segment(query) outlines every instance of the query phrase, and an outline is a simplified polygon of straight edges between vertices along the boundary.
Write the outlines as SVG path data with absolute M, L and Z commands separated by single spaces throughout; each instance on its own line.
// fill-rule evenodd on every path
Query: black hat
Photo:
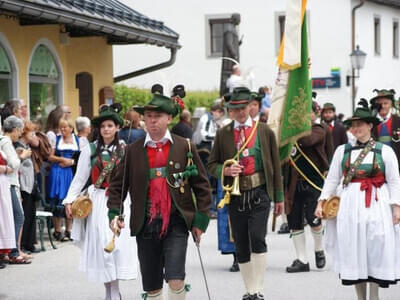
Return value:
M 180 85 L 177 85 L 173 88 L 172 93 L 172 97 L 177 96 L 178 96 L 182 99 L 186 96 L 185 89 L 184 85 L 178 84 Z
M 151 88 L 151 93 L 153 94 L 157 93 L 163 95 L 163 86 L 159 84 L 154 84 Z
M 263 96 L 262 94 L 254 92 L 251 92 L 250 97 L 250 102 L 253 101 L 259 101 L 257 102 L 261 103 Z

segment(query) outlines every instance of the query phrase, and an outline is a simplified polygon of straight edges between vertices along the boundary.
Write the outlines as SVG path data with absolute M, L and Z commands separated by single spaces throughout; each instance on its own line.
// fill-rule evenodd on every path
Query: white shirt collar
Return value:
M 259 121 L 260 117 L 260 114 L 257 114 L 253 119 L 255 122 Z
M 157 141 L 152 140 L 149 134 L 150 133 L 146 133 L 146 139 L 145 137 L 144 147 L 148 146 L 147 145 L 150 147 L 155 147 L 157 142 L 161 142 L 164 144 L 168 141 L 170 141 L 172 145 L 173 144 L 173 140 L 169 130 L 167 128 L 167 130 L 164 136 L 161 140 Z
M 239 123 L 236 119 L 234 122 L 234 129 L 237 129 L 238 127 L 243 125 L 247 127 L 252 127 L 253 123 L 253 121 L 251 117 L 249 116 L 245 123 L 243 124 Z
M 391 113 L 389 110 L 389 113 L 385 116 L 383 117 L 379 114 L 377 114 L 377 118 L 382 122 L 382 121 L 386 121 L 389 120 L 390 116 L 391 118 Z

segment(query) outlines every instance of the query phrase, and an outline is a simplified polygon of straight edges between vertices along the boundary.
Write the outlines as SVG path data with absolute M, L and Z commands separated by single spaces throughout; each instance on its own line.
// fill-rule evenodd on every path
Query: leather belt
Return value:
M 255 174 L 244 176 L 240 176 L 239 179 L 240 190 L 242 191 L 246 191 L 251 190 L 266 183 L 264 174 L 261 172 L 260 172 L 253 173 Z

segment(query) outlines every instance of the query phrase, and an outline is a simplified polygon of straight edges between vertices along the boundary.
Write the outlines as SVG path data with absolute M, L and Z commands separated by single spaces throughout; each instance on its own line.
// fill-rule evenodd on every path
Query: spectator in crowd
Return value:
M 79 140 L 77 136 L 73 132 L 73 126 L 70 120 L 61 119 L 59 123 L 59 130 L 61 134 L 56 137 L 56 141 L 49 158 L 50 162 L 52 162 L 49 177 L 48 193 L 51 205 L 54 207 L 53 214 L 54 218 L 53 219 L 55 230 L 53 235 L 56 240 L 63 241 L 67 241 L 71 239 L 71 231 L 72 219 L 66 217 L 66 229 L 63 237 L 61 232 L 62 218 L 65 218 L 64 207 L 62 206 L 62 202 L 65 198 L 73 178 L 73 167 L 76 163 L 74 156 L 80 151 Z
M 81 192 L 89 178 L 91 183 L 88 189 L 88 193 L 93 205 L 92 211 L 86 219 L 75 219 L 73 225 L 73 238 L 81 250 L 80 265 L 79 269 L 85 273 L 90 281 L 105 283 L 106 300 L 120 299 L 119 280 L 128 280 L 137 278 L 136 240 L 130 236 L 130 230 L 128 225 L 122 231 L 116 242 L 116 249 L 110 253 L 104 252 L 104 247 L 111 239 L 113 234 L 109 227 L 107 214 L 108 210 L 107 205 L 108 195 L 107 191 L 111 174 L 120 162 L 124 154 L 123 140 L 119 140 L 118 133 L 119 127 L 123 125 L 123 120 L 116 111 L 109 107 L 104 107 L 100 115 L 92 120 L 93 127 L 98 129 L 99 134 L 98 139 L 88 147 L 83 148 L 78 164 L 76 174 L 68 191 L 68 195 L 63 201 L 67 217 L 71 217 L 71 204 Z M 125 221 L 130 219 L 130 197 L 128 196 L 124 206 Z M 116 162 L 112 168 L 105 168 L 114 157 Z
M 181 112 L 180 117 L 180 121 L 172 128 L 171 132 L 182 137 L 190 139 L 192 138 L 193 132 L 191 122 L 191 115 L 190 111 L 185 109 Z
M 29 256 L 21 251 L 20 244 L 20 240 L 22 233 L 22 227 L 24 223 L 24 215 L 20 195 L 18 173 L 20 165 L 20 160 L 16 151 L 13 145 L 14 142 L 17 142 L 21 135 L 23 130 L 23 121 L 19 118 L 13 115 L 6 118 L 3 125 L 4 136 L 0 139 L 0 149 L 4 155 L 5 160 L 12 171 L 7 173 L 7 177 L 9 181 L 13 212 L 15 233 L 15 238 L 16 248 L 12 249 L 9 255 L 9 264 L 25 264 L 30 263 Z M 23 156 L 30 156 L 30 150 L 24 150 Z
M 6 268 L 5 260 L 5 256 L 10 253 L 11 249 L 16 248 L 15 228 L 14 227 L 13 212 L 11 196 L 10 192 L 10 185 L 7 177 L 7 173 L 10 173 L 14 170 L 8 166 L 7 167 L 7 162 L 4 157 L 1 150 L 0 153 L 0 191 L 1 189 L 0 198 L 0 263 L 0 269 Z M 2 138 L 4 137 L 0 136 L 0 143 Z
M 337 121 L 343 123 L 344 115 L 343 113 L 339 113 L 337 116 Z
M 270 88 L 267 86 L 263 86 L 265 87 L 260 87 L 258 93 L 262 96 L 261 103 L 261 112 L 264 112 L 268 114 L 271 107 L 271 100 L 270 96 L 271 92 Z
M 2 126 L 6 118 L 12 115 L 22 119 L 22 115 L 21 106 L 19 100 L 8 100 L 4 105 L 0 113 Z
M 50 144 L 54 148 L 56 141 L 56 136 L 59 135 L 59 123 L 60 121 L 63 117 L 64 113 L 59 109 L 55 108 L 50 113 L 47 119 L 47 121 L 45 131 Z
M 244 85 L 244 81 L 241 75 L 241 73 L 240 66 L 236 64 L 232 68 L 232 73 L 228 79 L 227 78 L 226 85 L 227 89 L 229 89 L 229 93 L 231 93 L 232 92 L 234 88 L 243 86 Z
M 21 246 L 24 252 L 27 251 L 34 253 L 41 252 L 34 245 L 36 238 L 36 223 L 35 219 L 36 215 L 36 199 L 38 199 L 37 190 L 38 187 L 35 176 L 34 165 L 30 147 L 39 147 L 39 139 L 35 136 L 36 126 L 31 122 L 26 120 L 23 132 L 20 139 L 14 145 L 21 161 L 19 172 L 20 189 L 22 198 L 22 203 L 24 214 L 24 222 L 21 242 Z
M 140 116 L 137 112 L 132 109 L 128 110 L 125 115 L 125 120 L 129 121 L 128 122 L 127 121 L 125 125 L 119 132 L 119 138 L 123 140 L 127 144 L 131 144 L 137 140 L 145 136 L 146 134 L 144 130 L 139 127 L 140 120 Z
M 82 149 L 87 145 L 89 144 L 88 137 L 91 131 L 91 125 L 90 120 L 88 117 L 80 116 L 75 121 L 75 125 L 78 133 L 76 134 L 78 135 L 80 148 Z
M 26 120 L 28 116 L 27 114 L 28 112 L 26 103 L 24 99 L 18 98 L 20 99 L 12 99 L 14 100 L 18 100 L 20 105 L 21 111 L 21 118 L 24 120 Z

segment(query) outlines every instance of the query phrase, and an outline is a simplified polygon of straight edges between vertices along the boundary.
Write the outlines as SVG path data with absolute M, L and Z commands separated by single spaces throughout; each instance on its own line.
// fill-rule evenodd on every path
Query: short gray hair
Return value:
M 8 117 L 4 120 L 3 129 L 3 131 L 6 133 L 12 132 L 14 128 L 18 128 L 23 129 L 24 127 L 24 125 L 23 120 L 13 115 L 12 115 Z
M 90 127 L 91 123 L 90 119 L 88 117 L 84 117 L 80 116 L 75 120 L 75 124 L 78 132 L 82 131 L 85 127 L 86 128 Z

